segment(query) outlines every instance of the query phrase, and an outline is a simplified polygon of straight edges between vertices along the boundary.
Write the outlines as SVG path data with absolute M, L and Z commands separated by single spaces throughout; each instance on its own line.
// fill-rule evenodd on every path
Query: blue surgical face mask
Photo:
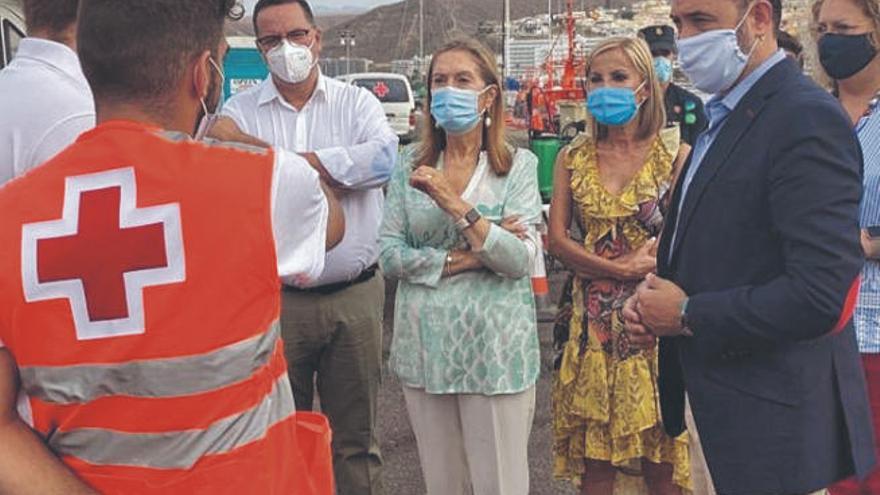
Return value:
M 590 113 L 599 123 L 608 126 L 622 126 L 631 122 L 636 115 L 640 106 L 636 99 L 636 93 L 644 84 L 635 90 L 628 88 L 604 87 L 591 90 L 588 95 L 587 106 Z
M 717 94 L 729 90 L 741 76 L 760 40 L 755 40 L 748 54 L 744 54 L 738 43 L 737 33 L 747 19 L 754 2 L 744 16 L 733 29 L 721 29 L 708 31 L 688 38 L 679 39 L 677 43 L 681 68 L 698 90 L 711 94 Z
M 660 83 L 663 84 L 670 82 L 673 76 L 673 64 L 671 60 L 666 57 L 659 56 L 654 58 L 654 66 L 657 77 Z
M 431 113 L 438 125 L 449 134 L 463 134 L 472 130 L 479 124 L 482 113 L 479 109 L 479 97 L 489 88 L 479 91 L 449 87 L 444 87 L 431 92 Z

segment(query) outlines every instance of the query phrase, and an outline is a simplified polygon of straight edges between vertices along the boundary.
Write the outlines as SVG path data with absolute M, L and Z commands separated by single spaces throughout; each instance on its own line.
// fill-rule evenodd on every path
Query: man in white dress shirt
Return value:
M 19 46 L 16 56 L 6 69 L 0 72 L 0 185 L 34 167 L 43 163 L 74 142 L 81 133 L 95 126 L 95 110 L 91 91 L 81 69 L 76 50 L 77 0 L 24 0 L 24 8 L 28 35 Z
M 321 47 L 321 33 L 315 24 L 311 8 L 305 0 L 259 0 L 253 13 L 257 44 L 272 73 L 263 83 L 233 97 L 224 107 L 223 113 L 234 120 L 241 131 L 276 147 L 300 153 L 339 194 L 346 217 L 346 230 L 342 243 L 327 254 L 324 273 L 315 283 L 286 285 L 283 290 L 282 329 L 297 408 L 312 409 L 315 377 L 322 410 L 328 415 L 333 431 L 335 477 L 340 495 L 375 495 L 383 493 L 379 474 L 382 461 L 376 431 L 377 399 L 381 370 L 384 281 L 376 266 L 378 258 L 378 233 L 384 201 L 382 188 L 389 180 L 396 162 L 398 141 L 378 100 L 369 91 L 324 77 L 316 64 Z

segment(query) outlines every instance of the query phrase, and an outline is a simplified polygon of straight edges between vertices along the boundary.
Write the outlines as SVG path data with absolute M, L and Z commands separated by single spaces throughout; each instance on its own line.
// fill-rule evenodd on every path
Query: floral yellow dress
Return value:
M 674 439 L 667 436 L 661 426 L 656 380 L 657 368 L 657 350 L 638 351 L 629 345 L 621 313 L 624 302 L 635 290 L 637 283 L 606 279 L 575 279 L 572 291 L 572 316 L 559 370 L 554 383 L 554 473 L 556 477 L 579 482 L 585 471 L 585 459 L 608 461 L 629 475 L 640 472 L 640 459 L 645 458 L 652 462 L 673 464 L 673 481 L 682 488 L 690 489 L 687 433 Z M 670 187 L 674 161 L 679 149 L 677 129 L 662 132 L 652 145 L 646 163 L 631 182 L 618 194 L 609 193 L 600 182 L 595 144 L 589 137 L 581 136 L 566 150 L 565 165 L 571 172 L 571 191 L 575 212 L 582 224 L 585 248 L 604 258 L 614 258 L 639 248 L 659 233 L 662 227 L 661 199 Z

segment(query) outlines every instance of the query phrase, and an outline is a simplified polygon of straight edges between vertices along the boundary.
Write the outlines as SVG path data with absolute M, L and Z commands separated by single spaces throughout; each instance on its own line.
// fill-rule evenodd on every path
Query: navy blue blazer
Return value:
M 809 493 L 855 473 L 863 475 L 874 465 L 873 435 L 863 372 L 851 321 L 840 334 L 830 335 L 840 317 L 849 288 L 864 264 L 858 229 L 862 160 L 860 148 L 848 119 L 835 99 L 803 75 L 795 63 L 787 60 L 771 68 L 746 95 L 730 115 L 692 181 L 676 227 L 681 191 L 679 180 L 658 253 L 658 274 L 677 283 L 690 297 L 688 317 L 695 336 L 661 339 L 658 381 L 665 429 L 673 436 L 684 430 L 684 396 L 687 391 L 707 461 L 719 494 L 727 495 L 766 495 Z M 677 226 L 676 245 L 670 245 Z

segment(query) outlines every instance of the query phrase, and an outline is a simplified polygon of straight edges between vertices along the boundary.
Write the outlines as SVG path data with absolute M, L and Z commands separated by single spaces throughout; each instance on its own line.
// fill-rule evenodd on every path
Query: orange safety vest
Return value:
M 0 337 L 17 362 L 25 395 L 21 412 L 75 474 L 104 494 L 331 494 L 333 490 L 328 423 L 323 416 L 295 412 L 280 333 L 279 284 L 270 206 L 274 155 L 269 151 L 244 151 L 227 146 L 211 146 L 131 122 L 108 122 L 89 132 L 51 161 L 0 188 Z

